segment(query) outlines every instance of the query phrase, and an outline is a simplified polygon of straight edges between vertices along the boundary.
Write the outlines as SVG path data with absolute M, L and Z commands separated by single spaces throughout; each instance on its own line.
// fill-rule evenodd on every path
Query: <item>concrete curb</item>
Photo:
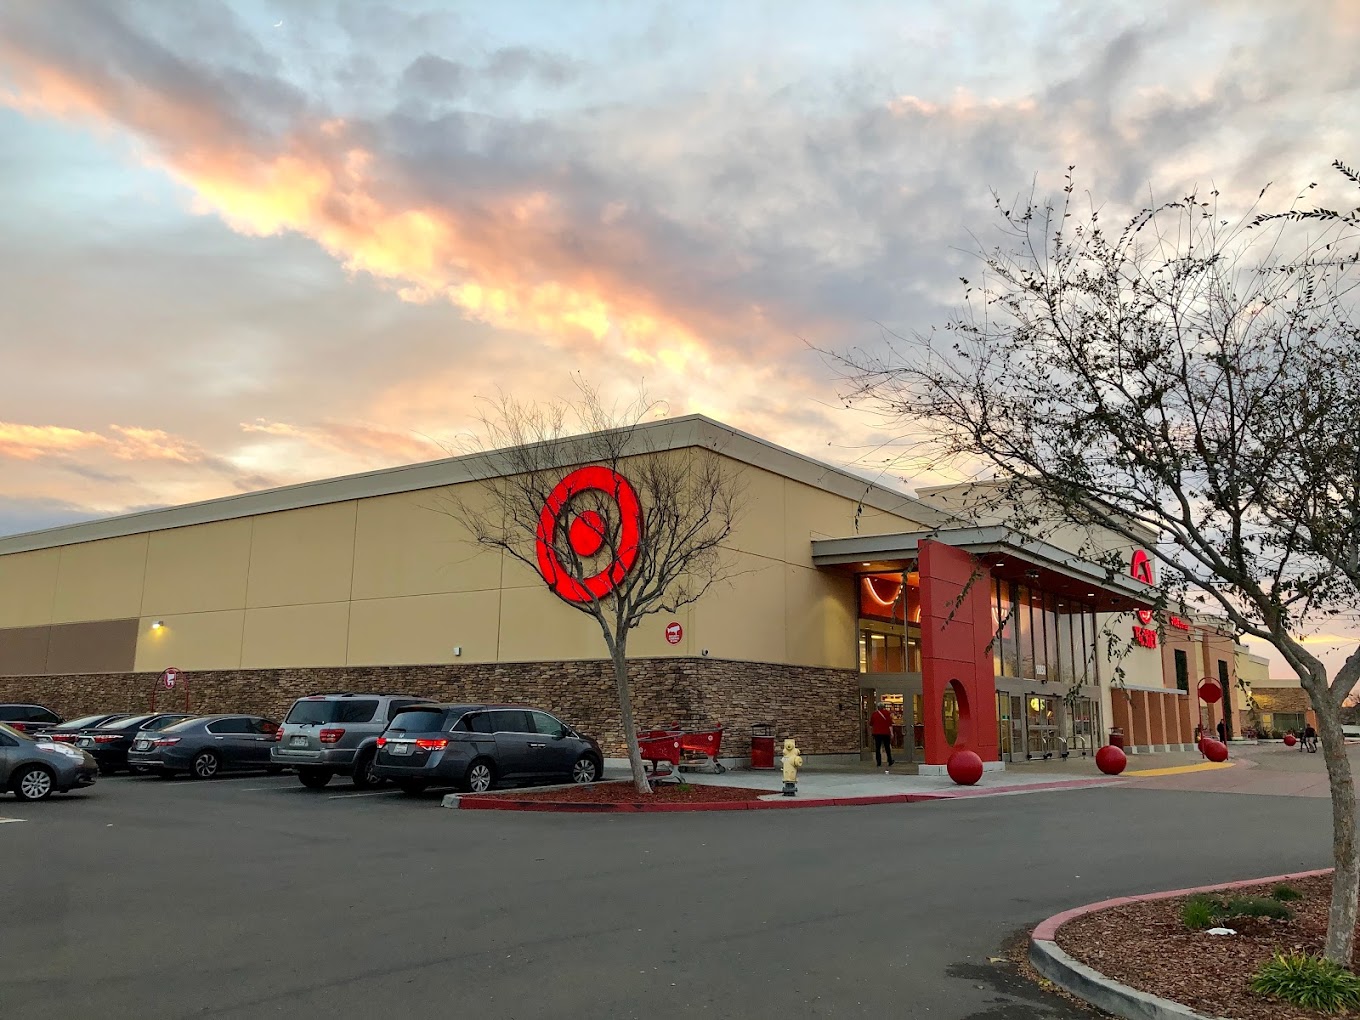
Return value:
M 1133 896 L 1114 898 L 1072 909 L 1052 916 L 1037 926 L 1031 936 L 1029 961 L 1042 976 L 1065 990 L 1104 1011 L 1127 1020 L 1216 1020 L 1173 1001 L 1140 991 L 1112 980 L 1073 958 L 1056 944 L 1056 933 L 1062 925 L 1084 915 L 1129 903 L 1167 899 L 1199 893 L 1251 887 L 1330 874 L 1333 868 L 1310 871 Z

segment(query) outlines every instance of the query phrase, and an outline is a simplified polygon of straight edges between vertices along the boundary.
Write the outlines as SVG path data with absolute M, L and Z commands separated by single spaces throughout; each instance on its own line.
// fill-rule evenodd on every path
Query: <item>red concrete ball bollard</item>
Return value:
M 1223 762 L 1227 760 L 1228 756 L 1228 750 L 1227 745 L 1217 740 L 1205 739 L 1203 748 L 1205 756 L 1211 761 L 1216 762 Z
M 1296 745 L 1297 739 L 1293 733 L 1287 733 L 1283 739 L 1285 746 L 1292 747 Z
M 968 786 L 975 785 L 981 778 L 984 771 L 982 760 L 978 754 L 970 750 L 956 750 L 949 758 L 946 765 L 948 775 L 956 784 Z
M 1109 775 L 1119 775 L 1124 771 L 1127 765 L 1127 756 L 1121 748 L 1111 745 L 1107 745 L 1100 748 L 1095 755 L 1095 761 L 1098 768 L 1102 773 Z

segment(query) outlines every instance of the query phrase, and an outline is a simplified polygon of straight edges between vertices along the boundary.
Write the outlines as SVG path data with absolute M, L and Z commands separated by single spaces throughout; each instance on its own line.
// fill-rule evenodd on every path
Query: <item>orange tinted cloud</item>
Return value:
M 124 461 L 163 461 L 191 464 L 202 463 L 211 458 L 198 445 L 160 430 L 114 425 L 110 426 L 107 434 L 52 425 L 30 425 L 0 421 L 0 456 L 17 460 L 32 461 L 48 457 L 96 453 Z
M 710 360 L 704 336 L 720 323 L 706 309 L 675 307 L 608 264 L 647 263 L 646 244 L 615 221 L 591 226 L 609 231 L 611 259 L 595 259 L 574 239 L 573 225 L 548 192 L 538 188 L 479 199 L 474 208 L 458 209 L 416 201 L 400 195 L 374 154 L 356 141 L 344 120 L 330 119 L 296 128 L 280 145 L 231 136 L 233 118 L 195 108 L 186 97 L 158 94 L 121 76 L 111 89 L 74 69 L 48 64 L 0 38 L 0 59 L 15 84 L 0 99 L 15 109 L 128 130 L 150 145 L 148 160 L 191 192 L 195 210 L 220 216 L 233 230 L 258 237 L 293 232 L 311 237 L 349 269 L 389 282 L 402 300 L 421 302 L 443 299 L 488 324 L 530 333 L 565 346 L 608 343 L 635 362 L 679 369 L 699 367 Z

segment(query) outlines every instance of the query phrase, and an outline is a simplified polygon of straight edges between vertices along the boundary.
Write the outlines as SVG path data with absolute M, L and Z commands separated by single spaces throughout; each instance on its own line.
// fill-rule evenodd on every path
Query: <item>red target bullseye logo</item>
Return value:
M 587 602 L 601 598 L 614 590 L 632 568 L 638 557 L 642 526 L 641 508 L 636 492 L 626 478 L 607 467 L 596 465 L 575 470 L 560 481 L 549 495 L 541 512 L 536 535 L 537 560 L 540 574 L 558 596 L 569 602 Z M 555 544 L 560 528 L 565 524 L 567 541 L 575 555 L 584 559 L 596 555 L 605 545 L 609 527 L 603 514 L 587 508 L 564 522 L 564 511 L 570 513 L 569 505 L 574 498 L 586 492 L 601 492 L 618 507 L 618 533 L 613 559 L 591 576 L 576 578 L 561 562 Z

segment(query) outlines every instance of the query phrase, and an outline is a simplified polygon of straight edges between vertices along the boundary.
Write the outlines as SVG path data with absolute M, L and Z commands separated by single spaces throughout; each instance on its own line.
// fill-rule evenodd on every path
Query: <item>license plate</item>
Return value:
M 136 741 L 134 746 L 136 750 L 149 750 L 152 745 L 150 740 L 140 739 Z
M 308 742 L 306 735 L 295 735 L 290 738 L 290 746 L 295 747 L 306 747 Z
M 91 747 L 95 744 L 92 738 L 79 738 L 76 743 L 82 747 Z
M 395 756 L 409 755 L 412 751 L 412 745 L 408 743 L 393 743 L 389 745 L 391 754 Z

